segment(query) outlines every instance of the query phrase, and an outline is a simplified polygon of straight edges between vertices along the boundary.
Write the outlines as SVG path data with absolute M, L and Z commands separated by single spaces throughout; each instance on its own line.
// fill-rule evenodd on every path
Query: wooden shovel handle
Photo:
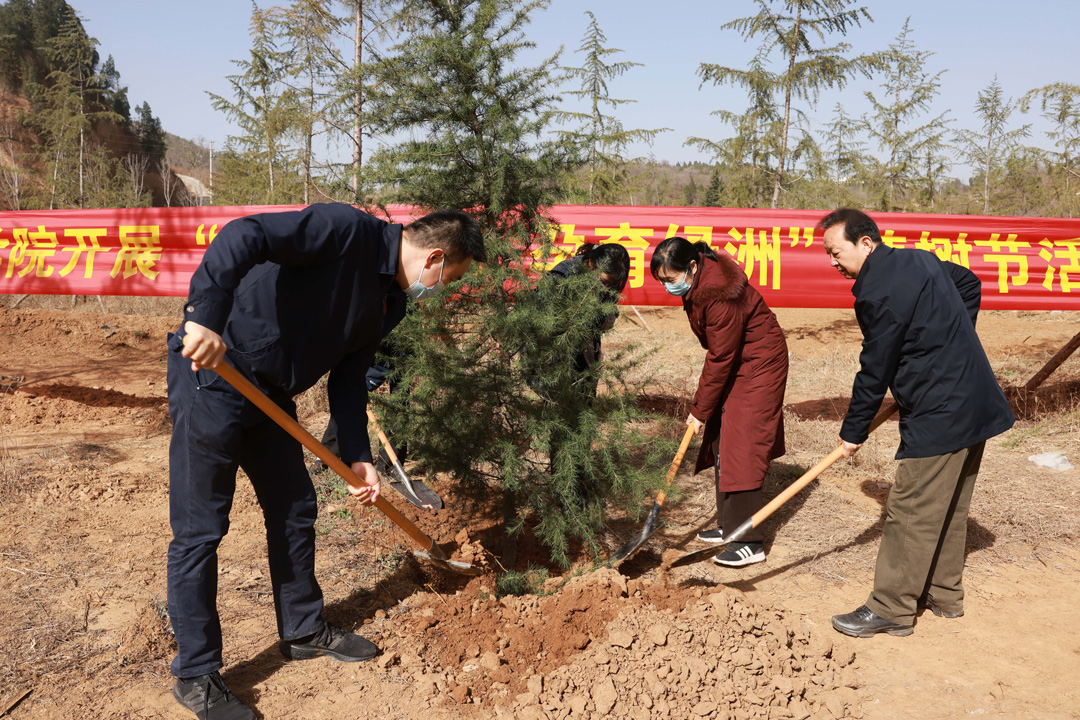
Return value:
M 758 526 L 777 509 L 843 456 L 844 448 L 842 443 L 827 456 L 811 468 L 761 509 L 753 515 L 745 525 L 749 524 L 747 530 Z M 870 426 L 871 433 L 896 412 L 899 405 L 894 401 L 877 415 Z M 742 526 L 737 530 L 743 530 Z
M 391 444 L 379 425 L 376 417 L 370 407 L 366 409 L 369 422 L 375 430 L 382 444 L 383 448 L 386 451 L 394 466 L 400 466 L 399 460 Z
M 332 453 L 278 406 L 234 368 L 223 359 L 212 369 L 327 465 L 343 478 L 348 484 L 358 487 L 364 484 L 350 467 Z M 442 560 L 446 559 L 445 555 L 432 538 L 421 531 L 406 517 L 380 495 L 373 504 L 393 522 L 432 555 Z
M 670 488 L 687 451 L 695 432 L 694 424 L 690 423 L 687 428 L 677 452 L 667 474 L 665 489 L 659 492 L 656 501 L 657 505 L 662 506 L 666 498 L 666 489 Z

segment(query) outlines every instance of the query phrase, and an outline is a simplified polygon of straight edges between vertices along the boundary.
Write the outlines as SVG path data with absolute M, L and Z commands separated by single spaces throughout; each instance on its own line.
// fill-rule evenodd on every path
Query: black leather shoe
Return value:
M 947 610 L 942 608 L 935 604 L 932 600 L 928 600 L 925 604 L 925 607 L 931 611 L 935 616 L 950 619 L 955 619 L 963 616 L 964 612 L 962 608 L 958 610 Z
M 256 717 L 253 710 L 232 694 L 225 685 L 218 671 L 209 674 L 186 679 L 177 679 L 173 689 L 173 695 L 180 704 L 194 713 L 201 720 L 252 720 Z
M 364 638 L 341 629 L 327 622 L 322 629 L 310 636 L 296 640 L 279 642 L 279 649 L 283 656 L 291 660 L 299 660 L 327 656 L 342 662 L 358 662 L 372 659 L 378 653 L 378 648 L 372 643 Z
M 844 634 L 854 637 L 866 638 L 882 632 L 897 636 L 907 636 L 913 634 L 913 626 L 894 623 L 875 614 L 864 604 L 851 613 L 833 616 L 832 620 L 833 628 Z

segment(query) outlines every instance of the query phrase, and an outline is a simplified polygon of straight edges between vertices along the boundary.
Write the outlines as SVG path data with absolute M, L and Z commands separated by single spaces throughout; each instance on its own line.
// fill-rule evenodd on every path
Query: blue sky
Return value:
M 644 63 L 611 84 L 612 96 L 638 101 L 621 107 L 617 115 L 626 128 L 673 128 L 658 137 L 652 147 L 638 146 L 633 152 L 673 162 L 710 159 L 682 144 L 690 135 L 721 139 L 728 130 L 709 114 L 719 108 L 740 112 L 749 104 L 740 90 L 708 86 L 700 89 L 696 71 L 702 61 L 741 68 L 755 51 L 733 31 L 719 30 L 726 21 L 756 13 L 752 0 L 671 0 L 661 3 L 632 0 L 553 0 L 547 10 L 536 14 L 528 34 L 546 55 L 564 46 L 563 65 L 580 65 L 582 55 L 574 53 L 586 28 L 585 9 L 593 11 L 610 45 L 626 52 L 611 59 Z M 1014 98 L 1033 88 L 1054 82 L 1080 83 L 1075 61 L 1076 31 L 1080 24 L 1080 3 L 1075 0 L 1042 0 L 1021 3 L 1014 0 L 865 0 L 874 21 L 849 33 L 846 39 L 857 53 L 886 48 L 910 16 L 911 37 L 919 49 L 935 52 L 926 65 L 929 71 L 945 70 L 935 114 L 951 108 L 956 128 L 976 125 L 972 113 L 977 93 L 997 76 L 1006 94 Z M 232 60 L 246 57 L 250 46 L 249 28 L 251 3 L 234 0 L 163 2 L 159 0 L 69 0 L 86 22 L 87 31 L 98 40 L 101 57 L 113 55 L 133 105 L 147 100 L 167 131 L 192 139 L 201 138 L 221 147 L 232 130 L 227 120 L 212 108 L 206 91 L 229 95 L 226 76 L 235 70 Z M 844 92 L 824 93 L 815 116 L 825 121 L 838 101 L 855 116 L 867 108 L 861 91 L 877 89 L 874 81 L 857 81 Z M 1034 123 L 1032 145 L 1049 146 L 1037 117 L 1016 115 L 1013 124 Z

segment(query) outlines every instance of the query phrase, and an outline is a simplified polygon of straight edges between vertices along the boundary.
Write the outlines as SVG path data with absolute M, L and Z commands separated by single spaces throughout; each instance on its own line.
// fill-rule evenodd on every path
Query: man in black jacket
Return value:
M 173 532 L 168 559 L 168 608 L 179 650 L 172 664 L 175 698 L 203 720 L 237 720 L 255 717 L 250 709 L 228 691 L 218 672 L 222 665 L 222 631 L 216 607 L 218 545 L 227 531 L 237 469 L 246 470 L 265 518 L 270 572 L 282 655 L 293 660 L 325 655 L 346 662 L 371 659 L 377 651 L 373 643 L 329 624 L 322 617 L 323 599 L 314 571 L 316 496 L 299 444 L 211 369 L 227 361 L 295 418 L 294 396 L 313 386 L 328 371 L 330 407 L 339 429 L 340 454 L 363 484 L 347 488 L 360 501 L 374 501 L 380 490 L 367 435 L 365 376 L 384 332 L 385 300 L 389 292 L 422 299 L 463 276 L 473 259 L 484 261 L 483 237 L 474 218 L 457 211 L 438 211 L 405 226 L 387 223 L 345 204 L 312 205 L 300 211 L 253 215 L 229 222 L 216 238 L 193 275 L 182 327 L 168 339 L 168 392 L 173 431 L 170 453 L 170 521 Z
M 882 631 L 899 637 L 911 634 L 920 600 L 938 616 L 953 618 L 963 615 L 962 577 L 968 511 L 986 440 L 1009 429 L 1015 420 L 974 329 L 981 297 L 981 283 L 970 270 L 938 259 L 933 253 L 884 246 L 875 222 L 859 210 L 841 209 L 828 214 L 819 224 L 833 268 L 854 281 L 855 311 L 864 339 L 849 408 L 839 434 L 848 458 L 866 441 L 872 420 L 888 387 L 899 406 L 901 442 L 896 456 L 899 462 L 889 499 L 872 592 L 865 605 L 848 614 L 833 616 L 834 629 L 850 636 L 869 637 Z

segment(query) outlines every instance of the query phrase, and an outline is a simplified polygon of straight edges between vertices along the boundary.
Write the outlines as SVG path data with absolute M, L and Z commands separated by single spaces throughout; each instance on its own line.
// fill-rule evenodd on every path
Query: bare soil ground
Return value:
M 376 512 L 350 504 L 332 479 L 320 474 L 319 571 L 330 619 L 373 638 L 384 651 L 374 662 L 346 666 L 325 659 L 287 664 L 279 654 L 259 510 L 249 485 L 239 480 L 230 533 L 221 547 L 219 602 L 225 633 L 225 676 L 231 687 L 267 718 L 784 718 L 1077 718 L 1080 705 L 1080 522 L 1077 517 L 1080 470 L 1055 471 L 1029 463 L 1028 455 L 1059 450 L 1080 466 L 1080 359 L 1069 360 L 1034 396 L 1010 391 L 1021 419 L 1014 429 L 989 443 L 969 522 L 966 615 L 951 621 L 923 614 L 912 637 L 854 640 L 834 633 L 828 618 L 861 604 L 868 593 L 898 437 L 896 422 L 885 424 L 852 461 L 840 461 L 768 521 L 767 562 L 736 571 L 705 563 L 663 574 L 660 559 L 665 548 L 697 549 L 694 532 L 715 523 L 711 474 L 679 473 L 677 499 L 664 507 L 665 527 L 620 571 L 553 570 L 542 595 L 495 597 L 500 541 L 494 508 L 466 508 L 439 477 L 431 480 L 449 507 L 436 515 L 410 508 L 392 494 L 387 497 L 439 541 L 463 546 L 488 572 L 468 582 L 417 563 L 407 552 L 408 540 Z M 173 316 L 105 314 L 155 309 L 116 298 L 82 301 L 73 312 L 32 298 L 14 310 L 0 310 L 0 717 L 22 718 L 190 718 L 171 698 L 168 666 L 174 647 L 165 615 L 165 552 L 169 540 L 164 336 L 177 322 Z M 787 398 L 788 455 L 775 462 L 765 489 L 771 496 L 832 450 L 857 362 L 860 334 L 850 311 L 779 310 L 793 359 Z M 633 344 L 656 350 L 641 368 L 655 379 L 644 402 L 682 417 L 704 357 L 679 310 L 642 309 L 649 331 L 629 312 L 605 341 L 607 348 Z M 1080 327 L 1080 313 L 984 313 L 979 333 L 1003 386 L 1018 388 Z M 318 434 L 326 420 L 325 395 L 316 388 L 300 402 L 302 421 Z M 613 517 L 610 547 L 616 548 L 639 525 Z M 538 564 L 543 551 L 524 538 L 516 567 Z

